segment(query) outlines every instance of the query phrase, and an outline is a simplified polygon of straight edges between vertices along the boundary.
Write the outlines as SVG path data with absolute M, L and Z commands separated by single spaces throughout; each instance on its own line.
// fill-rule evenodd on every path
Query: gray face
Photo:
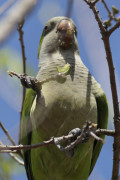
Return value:
M 77 32 L 76 27 L 74 23 L 71 19 L 64 17 L 57 17 L 53 18 L 47 22 L 44 28 L 43 33 L 44 38 L 42 44 L 40 52 L 40 54 L 42 53 L 46 54 L 54 52 L 58 50 L 58 49 L 61 50 L 71 49 L 78 50 L 77 39 L 76 40 Z

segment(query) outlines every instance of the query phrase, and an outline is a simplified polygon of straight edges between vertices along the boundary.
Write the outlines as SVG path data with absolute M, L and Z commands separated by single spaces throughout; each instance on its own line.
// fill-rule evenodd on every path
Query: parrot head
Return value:
M 67 49 L 71 49 L 78 50 L 77 37 L 77 30 L 76 26 L 72 20 L 66 17 L 55 17 L 51 19 L 46 23 L 46 24 L 43 30 L 42 35 L 40 41 L 38 53 L 38 59 L 39 57 L 40 51 L 42 51 L 44 53 L 52 53 L 58 50 L 59 49 L 65 50 Z

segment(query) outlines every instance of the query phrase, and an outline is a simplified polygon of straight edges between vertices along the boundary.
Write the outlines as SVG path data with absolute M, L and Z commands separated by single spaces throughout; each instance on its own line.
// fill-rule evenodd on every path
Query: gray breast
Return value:
M 75 61 L 75 65 L 74 80 L 72 80 L 70 75 L 68 75 L 66 81 L 62 84 L 56 81 L 51 81 L 43 84 L 42 89 L 42 93 L 44 97 L 45 102 L 44 106 L 40 103 L 38 104 L 38 108 L 33 107 L 32 110 L 31 116 L 34 117 L 33 114 L 38 117 L 34 118 L 33 123 L 35 127 L 39 124 L 43 129 L 46 129 L 46 131 L 50 131 L 54 135 L 55 131 L 57 132 L 61 132 L 68 129 L 70 130 L 77 127 L 82 127 L 86 120 L 89 120 L 95 123 L 97 122 L 97 107 L 94 92 L 96 88 L 99 89 L 99 85 L 96 86 L 96 82 L 87 69 L 80 60 L 76 58 Z M 44 62 L 41 62 L 41 67 L 40 71 L 37 76 L 38 79 L 42 80 L 56 74 L 57 72 L 57 66 L 64 67 L 65 63 L 64 59 L 60 58 L 55 59 L 55 57 L 54 56 L 51 63 L 50 58 L 44 65 Z M 56 130 L 53 128 L 56 127 Z

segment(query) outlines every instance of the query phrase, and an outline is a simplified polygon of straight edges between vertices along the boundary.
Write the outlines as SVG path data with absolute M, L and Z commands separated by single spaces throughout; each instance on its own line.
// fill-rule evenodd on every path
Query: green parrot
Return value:
M 46 23 L 41 36 L 38 53 L 39 63 L 39 71 L 36 78 L 39 82 L 41 82 L 63 71 L 66 64 L 69 64 L 70 69 L 69 73 L 66 73 L 66 79 L 61 82 L 56 80 L 52 80 L 47 81 L 37 88 L 37 91 L 31 88 L 27 90 L 23 108 L 21 126 L 21 142 L 23 145 L 34 144 L 48 140 L 52 137 L 57 137 L 66 135 L 73 129 L 80 128 L 81 130 L 87 120 L 97 124 L 97 128 L 107 128 L 108 114 L 108 106 L 106 97 L 100 85 L 96 81 L 82 61 L 80 57 L 77 39 L 77 30 L 76 26 L 72 20 L 66 17 L 54 17 Z M 23 154 L 27 176 L 29 180 L 87 180 L 90 174 L 93 169 L 102 147 L 102 143 L 97 141 L 90 137 L 87 142 L 78 144 L 71 153 L 71 152 L 66 153 L 59 150 L 54 144 L 47 146 L 29 150 L 24 150 Z M 104 136 L 101 136 L 104 140 Z

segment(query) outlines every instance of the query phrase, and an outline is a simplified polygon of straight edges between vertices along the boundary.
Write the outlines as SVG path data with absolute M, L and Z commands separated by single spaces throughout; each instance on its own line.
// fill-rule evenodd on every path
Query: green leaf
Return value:
M 61 68 L 57 66 L 57 70 L 58 72 L 63 74 L 68 75 L 70 72 L 71 65 L 67 63 L 64 67 Z
M 112 6 L 112 11 L 114 16 L 115 15 L 119 13 L 119 10 L 114 6 Z

